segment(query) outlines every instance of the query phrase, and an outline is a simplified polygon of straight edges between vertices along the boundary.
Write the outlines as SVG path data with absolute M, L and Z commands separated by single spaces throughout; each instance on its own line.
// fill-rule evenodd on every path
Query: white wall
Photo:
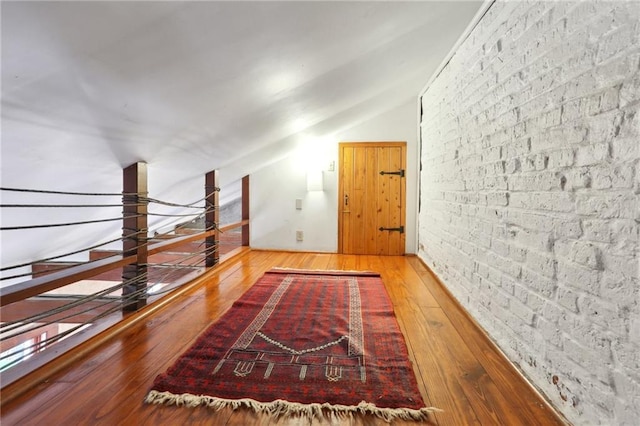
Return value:
M 422 141 L 422 210 L 419 216 L 419 254 L 504 351 L 574 424 L 635 425 L 640 417 L 640 267 L 639 238 L 640 204 L 640 2 L 495 2 L 423 94 Z
M 377 141 L 407 141 L 407 186 L 406 253 L 416 253 L 417 152 L 416 133 L 417 119 L 415 101 L 410 100 L 365 122 L 356 124 L 347 129 L 337 129 L 331 136 L 300 143 L 300 149 L 283 159 L 267 166 L 251 175 L 250 201 L 251 205 L 251 248 L 333 252 L 337 252 L 338 190 L 338 142 Z M 324 170 L 324 192 L 307 191 L 307 181 L 306 170 L 309 157 L 324 157 L 320 162 Z M 304 231 L 304 241 L 296 242 L 296 230 Z M 295 199 L 302 199 L 302 210 L 296 210 Z M 330 161 L 335 163 L 335 171 L 327 171 Z M 311 154 L 304 154 L 309 145 L 315 145 Z
M 307 175 L 300 155 L 293 154 L 250 176 L 250 197 L 251 237 L 250 246 L 254 248 L 333 252 L 337 246 L 337 172 L 324 171 L 324 191 L 307 191 Z M 305 239 L 301 242 L 296 242 L 296 230 L 303 231 Z M 302 209 L 296 210 L 296 199 L 302 199 Z

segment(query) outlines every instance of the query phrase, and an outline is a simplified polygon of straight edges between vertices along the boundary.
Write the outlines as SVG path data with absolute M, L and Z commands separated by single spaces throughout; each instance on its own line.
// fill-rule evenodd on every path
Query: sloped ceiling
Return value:
M 482 2 L 366 2 L 330 2 L 103 1 L 57 2 L 3 1 L 1 5 L 2 25 L 2 186 L 9 187 L 67 190 L 120 191 L 120 169 L 138 161 L 146 161 L 157 174 L 154 185 L 158 193 L 189 179 L 201 180 L 204 173 L 214 169 L 225 170 L 224 180 L 231 182 L 293 149 L 301 137 L 339 132 L 414 99 L 481 6 Z

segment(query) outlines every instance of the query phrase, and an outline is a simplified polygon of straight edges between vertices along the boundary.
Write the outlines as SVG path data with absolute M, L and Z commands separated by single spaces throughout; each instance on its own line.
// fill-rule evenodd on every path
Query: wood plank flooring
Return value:
M 143 400 L 155 377 L 171 365 L 211 323 L 223 313 L 268 269 L 275 266 L 296 268 L 373 270 L 380 272 L 393 303 L 397 318 L 405 337 L 421 392 L 426 404 L 438 407 L 444 411 L 432 416 L 431 423 L 444 426 L 475 425 L 561 425 L 565 423 L 504 358 L 416 257 L 391 256 L 387 257 L 307 253 L 250 251 L 219 267 L 202 285 L 182 296 L 170 306 L 162 309 L 109 341 L 74 365 L 61 371 L 31 390 L 2 405 L 0 422 L 3 426 L 20 425 L 259 425 L 267 426 L 329 425 L 383 425 L 384 421 L 366 416 L 309 420 L 299 419 L 273 419 L 244 410 L 215 411 L 202 407 L 192 408 L 143 404 Z M 413 422 L 395 421 L 393 425 L 407 425 Z

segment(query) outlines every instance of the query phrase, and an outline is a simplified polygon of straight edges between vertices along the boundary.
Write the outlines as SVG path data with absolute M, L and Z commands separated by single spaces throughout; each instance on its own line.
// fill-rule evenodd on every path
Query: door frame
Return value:
M 401 187 L 401 196 L 402 200 L 401 207 L 401 215 L 406 233 L 407 216 L 406 203 L 407 205 L 406 193 L 407 181 L 406 183 L 407 163 L 407 149 L 408 145 L 407 141 L 366 141 L 360 142 L 346 141 L 338 143 L 338 233 L 337 237 L 338 241 L 338 253 L 343 255 L 343 243 L 342 239 L 343 229 L 343 217 L 342 204 L 344 196 L 343 175 L 343 147 L 349 146 L 366 147 L 404 147 L 404 157 L 402 161 L 405 171 L 404 183 Z M 402 247 L 402 252 L 406 254 L 406 247 Z

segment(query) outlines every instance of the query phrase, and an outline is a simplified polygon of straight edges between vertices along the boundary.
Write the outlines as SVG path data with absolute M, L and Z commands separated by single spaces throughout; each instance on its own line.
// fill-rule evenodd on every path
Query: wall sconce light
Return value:
M 323 191 L 323 170 L 313 170 L 311 171 L 307 171 L 307 191 Z

